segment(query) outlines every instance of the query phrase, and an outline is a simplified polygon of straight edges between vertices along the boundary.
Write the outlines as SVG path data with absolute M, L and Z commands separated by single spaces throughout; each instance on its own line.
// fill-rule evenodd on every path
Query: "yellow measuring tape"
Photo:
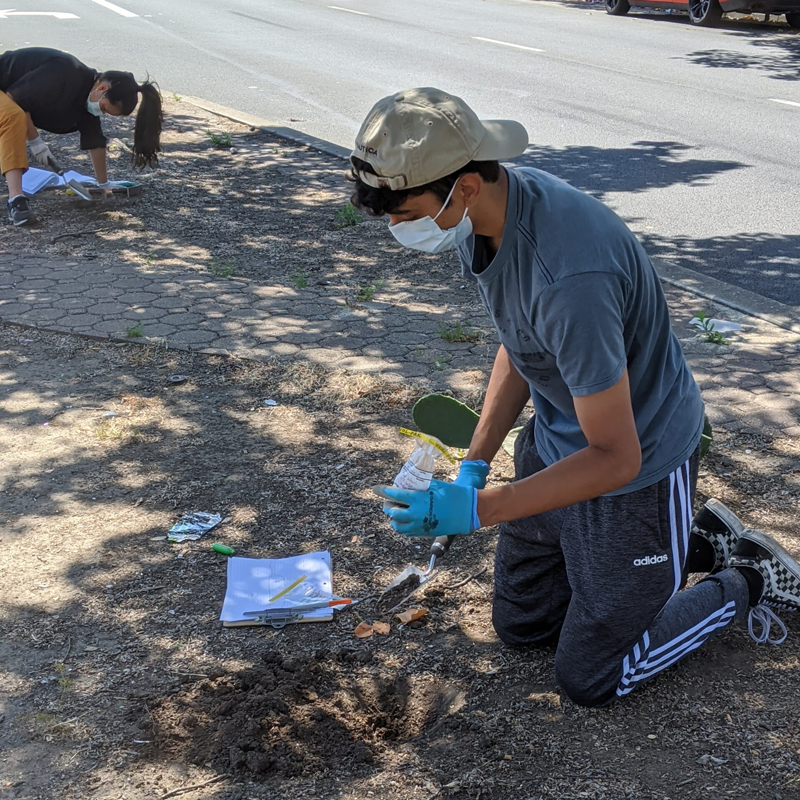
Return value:
M 399 432 L 403 435 L 418 439 L 434 447 L 452 464 L 456 464 L 456 459 L 452 456 L 447 448 L 438 438 L 416 431 L 400 427 Z

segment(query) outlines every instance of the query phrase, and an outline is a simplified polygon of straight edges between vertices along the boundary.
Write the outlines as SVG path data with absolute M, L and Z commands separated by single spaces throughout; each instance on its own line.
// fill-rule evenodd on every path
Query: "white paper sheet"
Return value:
M 738 332 L 744 331 L 743 326 L 737 323 L 715 318 L 706 319 L 706 322 L 711 328 L 715 332 L 721 333 Z M 690 325 L 703 331 L 703 321 L 696 317 L 690 321 Z
M 65 186 L 67 181 L 74 180 L 81 184 L 88 185 L 96 185 L 96 180 L 93 178 L 74 171 L 66 171 L 63 176 L 57 174 L 48 170 L 33 167 L 29 167 L 23 176 L 22 181 L 23 192 L 28 196 L 32 196 L 46 188 Z
M 269 603 L 270 600 L 305 574 L 306 578 L 298 588 L 311 586 L 326 595 L 332 595 L 332 576 L 330 551 L 319 551 L 313 553 L 281 559 L 255 559 L 236 557 L 229 557 L 227 567 L 227 587 L 220 620 L 228 623 L 252 620 L 244 616 L 244 612 L 259 611 L 269 608 L 287 608 L 292 606 L 291 598 Z M 333 609 L 323 608 L 306 612 L 304 620 L 326 620 L 331 618 Z

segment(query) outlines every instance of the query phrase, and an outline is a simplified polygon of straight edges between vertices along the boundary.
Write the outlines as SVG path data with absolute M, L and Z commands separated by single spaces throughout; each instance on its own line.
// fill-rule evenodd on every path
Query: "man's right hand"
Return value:
M 457 478 L 453 482 L 458 485 L 475 488 L 476 489 L 484 489 L 490 468 L 488 463 L 483 460 L 476 460 L 466 461 L 462 461 Z
M 32 157 L 40 166 L 46 169 L 52 169 L 50 161 L 55 162 L 55 159 L 48 145 L 38 135 L 36 138 L 28 142 Z

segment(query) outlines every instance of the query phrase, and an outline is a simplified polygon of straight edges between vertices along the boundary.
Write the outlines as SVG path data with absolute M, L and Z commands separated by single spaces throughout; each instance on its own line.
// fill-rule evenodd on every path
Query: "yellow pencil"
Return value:
M 279 599 L 296 587 L 305 580 L 307 576 L 303 575 L 292 584 L 270 599 L 269 602 L 271 603 Z

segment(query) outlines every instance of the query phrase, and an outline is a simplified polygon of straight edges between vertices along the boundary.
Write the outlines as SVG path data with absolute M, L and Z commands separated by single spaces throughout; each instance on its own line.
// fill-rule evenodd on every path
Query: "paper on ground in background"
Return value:
M 213 528 L 222 521 L 221 515 L 204 512 L 193 512 L 195 513 L 186 514 L 170 528 L 167 537 L 168 540 L 174 542 L 182 542 L 188 540 L 192 541 L 197 540 L 205 533 Z
M 291 585 L 304 574 L 307 578 L 297 589 L 310 586 L 327 596 L 332 596 L 332 578 L 330 551 L 319 551 L 299 556 L 277 559 L 254 559 L 238 557 L 229 557 L 227 565 L 227 588 L 220 619 L 223 623 L 253 622 L 252 618 L 244 617 L 245 612 L 261 611 L 267 608 L 292 608 L 292 593 L 270 605 L 269 600 Z M 310 611 L 303 615 L 303 621 L 322 621 L 332 619 L 332 608 L 323 608 Z
M 710 329 L 717 333 L 740 332 L 745 330 L 740 324 L 715 318 L 704 320 Z M 690 321 L 690 325 L 704 331 L 703 323 L 697 316 Z
M 46 188 L 66 186 L 68 181 L 74 180 L 81 184 L 91 186 L 96 184 L 96 180 L 92 177 L 73 171 L 66 171 L 63 176 L 47 170 L 33 167 L 29 167 L 23 176 L 22 181 L 23 192 L 28 196 L 32 196 Z

